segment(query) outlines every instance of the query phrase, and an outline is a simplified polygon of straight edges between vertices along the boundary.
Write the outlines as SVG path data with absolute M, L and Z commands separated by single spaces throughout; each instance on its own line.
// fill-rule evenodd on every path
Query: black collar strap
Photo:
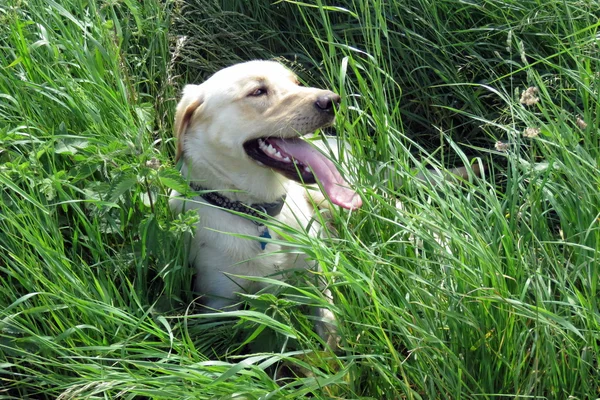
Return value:
M 210 191 L 190 181 L 190 187 L 200 195 L 205 200 L 211 204 L 222 208 L 246 214 L 265 221 L 267 218 L 265 214 L 272 217 L 279 215 L 283 207 L 286 197 L 285 195 L 276 202 L 271 203 L 253 204 L 251 207 L 239 201 L 233 201 L 226 197 L 215 191 Z M 252 221 L 258 225 L 264 225 L 257 221 Z

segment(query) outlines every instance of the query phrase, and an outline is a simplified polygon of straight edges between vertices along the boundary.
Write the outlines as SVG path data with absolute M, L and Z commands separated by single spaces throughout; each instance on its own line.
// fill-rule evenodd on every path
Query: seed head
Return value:
M 523 136 L 527 138 L 533 138 L 539 135 L 540 131 L 540 128 L 532 127 L 527 127 L 523 132 Z
M 525 90 L 521 93 L 520 103 L 529 106 L 531 106 L 538 103 L 540 98 L 536 96 L 536 95 L 538 91 L 537 87 L 530 87 Z
M 152 169 L 157 170 L 160 168 L 161 164 L 160 160 L 154 157 L 153 156 L 150 160 L 146 161 L 146 166 Z
M 495 149 L 498 151 L 502 152 L 506 152 L 509 150 L 510 146 L 510 144 L 505 142 L 499 141 L 498 140 L 495 144 Z
M 585 130 L 587 127 L 588 125 L 579 115 L 576 120 L 576 124 L 580 129 Z

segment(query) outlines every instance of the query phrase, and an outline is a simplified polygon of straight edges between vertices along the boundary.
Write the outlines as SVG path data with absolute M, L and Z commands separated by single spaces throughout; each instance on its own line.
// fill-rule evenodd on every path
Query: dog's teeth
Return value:
M 273 146 L 269 144 L 270 145 L 265 145 L 263 149 L 262 147 L 262 150 L 271 155 L 275 154 L 276 150 Z
M 258 143 L 259 147 L 262 151 L 279 160 L 281 160 L 285 162 L 291 162 L 291 159 L 287 156 L 284 157 L 278 149 L 262 139 L 258 139 Z
M 309 167 L 307 166 L 304 167 L 305 172 L 306 172 L 310 173 L 311 171 Z

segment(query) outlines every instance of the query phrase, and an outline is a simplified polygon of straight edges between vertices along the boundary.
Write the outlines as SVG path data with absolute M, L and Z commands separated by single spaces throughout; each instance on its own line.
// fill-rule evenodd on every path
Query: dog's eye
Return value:
M 256 97 L 264 95 L 268 94 L 267 93 L 267 89 L 263 87 L 255 89 L 253 92 L 251 92 L 249 96 Z

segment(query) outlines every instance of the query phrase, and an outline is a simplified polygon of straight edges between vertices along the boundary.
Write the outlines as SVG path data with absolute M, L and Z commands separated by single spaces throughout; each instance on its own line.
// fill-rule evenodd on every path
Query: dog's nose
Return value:
M 333 92 L 328 92 L 328 93 L 318 96 L 315 102 L 315 106 L 321 111 L 329 113 L 333 113 L 335 107 L 340 103 L 341 97 Z

